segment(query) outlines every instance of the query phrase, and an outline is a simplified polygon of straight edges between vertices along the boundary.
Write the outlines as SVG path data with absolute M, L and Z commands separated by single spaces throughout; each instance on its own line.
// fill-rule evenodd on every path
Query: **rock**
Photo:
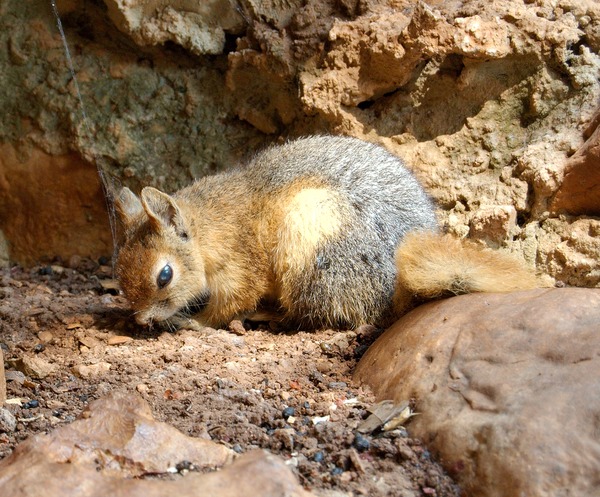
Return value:
M 43 494 L 49 497 L 61 496 L 94 497 L 112 495 L 116 497 L 149 497 L 165 495 L 176 495 L 180 497 L 199 497 L 205 495 L 228 497 L 255 495 L 270 497 L 311 497 L 301 487 L 283 461 L 263 451 L 255 451 L 244 454 L 232 463 L 233 452 L 221 445 L 210 441 L 188 437 L 167 424 L 153 420 L 148 404 L 138 396 L 125 393 L 114 393 L 108 397 L 92 402 L 77 421 L 57 429 L 47 435 L 41 434 L 30 438 L 18 446 L 12 455 L 0 462 L 0 495 L 11 497 L 23 497 Z M 185 461 L 185 467 L 194 467 L 205 470 L 217 468 L 222 470 L 208 473 L 190 473 L 173 481 L 147 480 L 136 478 L 147 474 L 167 473 Z
M 93 257 L 110 249 L 111 243 L 106 206 L 96 169 L 76 154 L 50 155 L 40 150 L 31 151 L 28 157 L 24 158 L 17 149 L 8 144 L 0 144 L 0 168 L 7 179 L 0 184 L 0 195 L 3 200 L 0 206 L 1 227 L 10 248 L 10 258 L 24 264 L 34 264 L 44 257 L 58 253 L 68 258 L 76 251 Z M 47 191 L 57 192 L 49 209 Z
M 162 1 L 143 1 L 105 0 L 109 15 L 118 28 L 131 36 L 139 45 L 154 45 L 174 42 L 198 55 L 222 53 L 225 43 L 225 33 L 240 32 L 244 24 L 242 16 L 233 3 L 216 0 L 206 0 L 200 3 L 193 0 L 169 3 Z
M 367 352 L 357 367 L 355 378 L 373 389 L 378 399 L 401 400 L 415 398 L 417 415 L 408 426 L 411 435 L 423 439 L 438 455 L 468 495 L 493 497 L 523 495 L 545 497 L 561 495 L 599 495 L 600 488 L 597 476 L 600 465 L 600 443 L 597 424 L 600 414 L 598 379 L 600 375 L 600 290 L 568 288 L 564 289 L 540 289 L 510 294 L 472 294 L 424 305 L 405 316 L 384 333 Z
M 246 331 L 241 321 L 236 319 L 231 321 L 228 326 L 228 329 L 232 332 L 237 335 L 242 336 L 246 334 Z
M 109 495 L 116 497 L 161 497 L 167 495 L 175 495 L 179 497 L 201 497 L 209 495 L 216 497 L 245 497 L 249 495 L 259 495 L 263 497 L 310 497 L 311 494 L 303 490 L 283 461 L 263 451 L 254 451 L 240 456 L 235 462 L 220 471 L 206 474 L 189 473 L 183 478 L 171 481 L 125 479 L 105 476 L 91 468 L 79 468 L 77 464 L 52 464 L 44 462 L 38 455 L 34 460 L 36 467 L 19 467 L 20 473 L 13 471 L 9 474 L 0 474 L 0 488 L 7 497 L 33 497 L 39 495 L 42 487 L 44 496 L 53 497 L 102 497 Z
M 578 218 L 567 220 L 556 218 L 551 218 L 542 223 L 542 229 L 538 233 L 537 257 L 544 260 L 545 269 L 550 275 L 569 286 L 600 287 L 600 219 L 588 218 Z
M 115 335 L 111 336 L 107 339 L 107 344 L 113 346 L 117 345 L 121 345 L 132 342 L 133 338 L 129 336 Z
M 472 215 L 470 223 L 470 237 L 488 242 L 488 245 L 497 248 L 512 237 L 516 228 L 517 210 L 511 205 L 505 206 L 492 206 L 481 208 Z
M 5 371 L 5 380 L 8 381 L 13 381 L 20 385 L 23 385 L 27 380 L 25 375 L 23 372 L 15 370 L 8 370 L 10 371 Z
M 44 359 L 38 356 L 33 356 L 25 355 L 14 362 L 14 367 L 28 376 L 33 379 L 42 379 L 51 374 L 56 370 L 56 366 L 50 363 Z
M 52 332 L 45 330 L 38 333 L 38 337 L 42 343 L 50 343 L 54 338 L 54 336 Z
M 8 466 L 24 464 L 25 458 L 46 458 L 54 464 L 74 464 L 82 468 L 88 468 L 107 475 L 136 476 L 155 473 L 165 473 L 172 467 L 184 460 L 191 462 L 200 468 L 211 468 L 220 467 L 231 461 L 232 452 L 224 446 L 205 440 L 188 437 L 169 425 L 155 421 L 147 402 L 137 395 L 124 392 L 117 392 L 90 403 L 79 419 L 48 434 L 41 434 L 30 438 L 18 446 L 14 454 L 0 463 L 0 473 L 4 474 Z
M 76 269 L 80 267 L 82 260 L 81 256 L 77 254 L 74 254 L 69 258 L 68 263 L 68 267 L 72 269 Z
M 73 367 L 72 370 L 75 375 L 82 378 L 88 378 L 100 375 L 109 371 L 112 366 L 110 363 L 104 362 L 102 361 L 97 363 L 89 365 L 80 364 Z
M 4 432 L 5 433 L 11 433 L 15 431 L 17 423 L 17 421 L 15 417 L 8 409 L 0 407 L 0 433 Z
M 550 207 L 553 212 L 566 212 L 577 215 L 583 214 L 600 215 L 600 108 L 592 119 L 590 124 L 583 134 L 588 139 L 566 163 L 564 169 L 564 178 L 553 199 Z

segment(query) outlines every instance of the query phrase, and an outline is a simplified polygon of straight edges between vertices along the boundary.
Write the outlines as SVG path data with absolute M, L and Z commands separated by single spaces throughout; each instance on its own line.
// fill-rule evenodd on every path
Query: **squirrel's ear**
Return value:
M 153 226 L 157 228 L 164 227 L 173 227 L 178 235 L 187 239 L 187 232 L 185 228 L 183 218 L 179 208 L 174 198 L 152 187 L 144 187 L 141 193 L 141 199 L 143 207 L 147 214 Z
M 123 187 L 115 197 L 115 207 L 120 219 L 125 226 L 129 225 L 135 217 L 137 217 L 143 210 L 142 204 L 139 198 L 127 187 Z

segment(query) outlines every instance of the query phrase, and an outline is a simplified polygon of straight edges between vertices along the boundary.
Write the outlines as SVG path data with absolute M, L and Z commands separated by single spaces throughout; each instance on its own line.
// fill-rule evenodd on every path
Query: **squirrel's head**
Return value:
M 208 293 L 203 261 L 194 249 L 194 242 L 190 234 L 192 219 L 186 219 L 183 205 L 179 206 L 174 198 L 154 188 L 145 187 L 138 198 L 129 188 L 122 188 L 115 201 L 116 210 L 123 225 L 124 239 L 120 246 L 116 264 L 116 273 L 122 290 L 135 312 L 136 321 L 140 324 L 165 321 L 175 316 L 188 316 L 197 312 L 208 299 Z

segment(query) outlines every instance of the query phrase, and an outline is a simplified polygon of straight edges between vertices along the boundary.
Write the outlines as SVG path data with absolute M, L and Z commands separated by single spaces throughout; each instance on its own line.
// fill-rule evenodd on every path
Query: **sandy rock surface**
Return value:
M 403 318 L 383 334 L 364 356 L 356 369 L 355 378 L 371 386 L 379 399 L 406 400 L 415 398 L 417 413 L 410 425 L 410 432 L 426 440 L 469 495 L 516 496 L 597 495 L 600 490 L 597 478 L 600 461 L 600 445 L 597 434 L 597 420 L 600 414 L 600 398 L 597 394 L 600 365 L 600 291 L 570 288 L 532 291 L 510 294 L 468 295 L 422 306 Z

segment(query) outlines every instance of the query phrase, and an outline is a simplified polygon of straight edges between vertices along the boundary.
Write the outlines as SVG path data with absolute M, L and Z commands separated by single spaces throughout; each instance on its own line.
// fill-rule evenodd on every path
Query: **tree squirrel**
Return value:
M 536 276 L 513 258 L 440 233 L 432 201 L 401 160 L 379 146 L 349 137 L 313 136 L 274 146 L 257 154 L 245 167 L 203 178 L 171 196 L 151 187 L 143 188 L 140 198 L 124 187 L 114 201 L 125 231 L 115 269 L 123 292 L 131 304 L 138 324 L 164 323 L 184 327 L 193 318 L 197 324 L 217 327 L 247 316 L 264 307 L 277 309 L 286 323 L 304 327 L 356 327 L 364 323 L 386 326 L 408 310 L 415 298 L 432 298 L 446 294 L 505 291 L 537 287 Z

